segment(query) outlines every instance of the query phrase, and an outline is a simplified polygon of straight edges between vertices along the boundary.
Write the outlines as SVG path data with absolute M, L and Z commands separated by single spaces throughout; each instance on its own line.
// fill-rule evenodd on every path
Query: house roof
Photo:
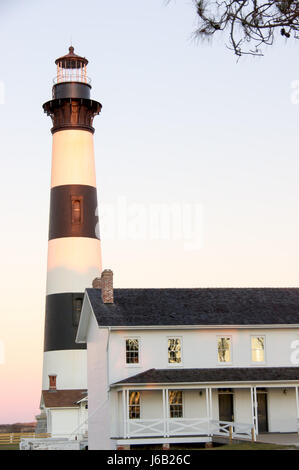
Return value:
M 299 367 L 277 367 L 271 368 L 261 367 L 239 368 L 223 368 L 182 369 L 184 368 L 168 369 L 151 369 L 133 376 L 129 377 L 114 384 L 115 385 L 133 384 L 178 383 L 198 383 L 221 382 L 243 382 L 241 381 L 252 382 L 279 381 L 299 381 Z
M 43 390 L 42 393 L 44 404 L 46 408 L 65 407 L 78 407 L 77 402 L 83 398 L 87 396 L 87 390 L 77 389 L 70 390 Z
M 136 326 L 223 325 L 260 325 L 299 324 L 299 288 L 194 288 L 136 289 L 114 289 L 114 304 L 103 304 L 99 289 L 88 288 L 86 291 L 99 326 Z

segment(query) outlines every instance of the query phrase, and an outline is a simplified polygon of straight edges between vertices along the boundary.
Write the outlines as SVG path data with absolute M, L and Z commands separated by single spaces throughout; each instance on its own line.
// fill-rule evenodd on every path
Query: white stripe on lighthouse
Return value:
M 84 292 L 86 288 L 91 286 L 92 281 L 95 277 L 99 277 L 101 269 L 101 247 L 100 240 L 94 238 L 80 237 L 64 237 L 50 240 L 48 246 L 48 262 L 47 285 L 47 295 L 56 293 L 79 292 Z
M 46 391 L 49 387 L 49 379 L 48 375 L 55 374 L 57 375 L 57 389 L 87 389 L 87 350 L 64 350 L 62 351 L 54 351 L 44 352 L 44 363 L 43 372 L 42 389 Z
M 70 184 L 79 184 L 92 186 L 96 187 L 95 165 L 94 156 L 94 145 L 92 133 L 84 130 L 63 130 L 53 133 L 52 158 L 52 166 L 51 187 Z

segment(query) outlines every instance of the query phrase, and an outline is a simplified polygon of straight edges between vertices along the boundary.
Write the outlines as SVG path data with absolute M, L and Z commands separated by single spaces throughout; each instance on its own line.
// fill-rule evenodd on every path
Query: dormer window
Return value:
M 72 208 L 72 224 L 77 225 L 79 225 L 83 223 L 83 200 L 82 196 L 72 196 L 71 204 Z

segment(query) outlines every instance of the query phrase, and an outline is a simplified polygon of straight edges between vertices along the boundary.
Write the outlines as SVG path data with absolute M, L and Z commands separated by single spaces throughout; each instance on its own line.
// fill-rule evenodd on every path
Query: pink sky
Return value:
M 278 287 L 299 285 L 299 187 L 298 183 L 299 167 L 298 148 L 299 106 L 291 99 L 295 84 L 299 84 L 298 45 L 279 38 L 262 59 L 247 57 L 238 62 L 220 39 L 210 44 L 195 43 L 191 38 L 196 25 L 193 2 L 166 2 L 158 0 L 143 2 L 139 0 L 124 1 L 86 0 L 84 11 L 79 0 L 55 0 L 51 2 L 4 0 L 0 2 L 0 35 L 2 68 L 0 78 L 0 108 L 2 197 L 1 252 L 1 278 L 0 343 L 4 345 L 5 357 L 0 366 L 0 423 L 32 421 L 38 412 L 41 386 L 51 154 L 50 119 L 43 114 L 41 104 L 51 98 L 52 79 L 55 74 L 54 59 L 66 53 L 72 36 L 75 52 L 89 58 L 88 74 L 92 79 L 92 96 L 103 104 L 101 116 L 95 119 L 95 147 L 98 193 L 100 207 L 103 268 L 113 268 L 116 287 Z M 143 219 L 148 226 L 151 204 L 164 204 L 169 208 L 173 204 L 202 207 L 202 218 L 197 235 L 202 244 L 200 249 L 188 250 L 188 240 L 175 236 L 172 225 L 169 237 L 156 239 L 148 228 L 142 233 Z M 128 202 L 127 232 L 120 231 L 118 216 L 109 220 L 103 213 L 109 207 L 117 213 L 120 201 Z

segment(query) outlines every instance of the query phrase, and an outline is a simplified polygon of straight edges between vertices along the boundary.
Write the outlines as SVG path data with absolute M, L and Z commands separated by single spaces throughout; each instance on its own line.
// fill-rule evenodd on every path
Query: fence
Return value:
M 36 434 L 33 432 L 25 432 L 23 433 L 0 433 L 0 445 L 19 444 L 22 437 L 23 438 L 44 438 L 51 437 L 51 435 L 47 433 L 40 434 Z

